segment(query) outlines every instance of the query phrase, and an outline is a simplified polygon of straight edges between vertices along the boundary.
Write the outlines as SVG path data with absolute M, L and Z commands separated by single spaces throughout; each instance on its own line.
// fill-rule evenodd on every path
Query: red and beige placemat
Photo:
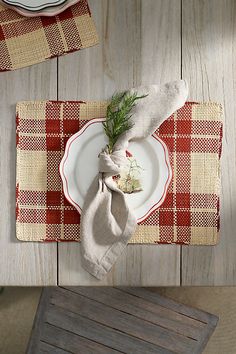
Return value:
M 15 12 L 0 5 L 0 71 L 8 71 L 24 67 L 44 61 L 48 59 L 94 45 L 98 43 L 98 38 L 95 26 L 86 0 L 80 0 L 80 1 L 57 16 L 28 18 L 22 16 Z
M 220 105 L 215 103 L 187 103 L 183 107 L 162 124 L 158 131 L 159 136 L 165 141 L 169 149 L 171 162 L 173 170 L 173 179 L 168 190 L 166 199 L 160 208 L 154 212 L 143 222 L 138 227 L 136 232 L 131 241 L 133 243 L 167 243 L 212 245 L 218 242 L 219 226 L 220 160 L 222 141 L 222 109 Z M 62 190 L 62 185 L 58 169 L 67 139 L 82 127 L 88 119 L 105 117 L 106 111 L 106 102 L 70 102 L 43 101 L 39 102 L 22 102 L 17 104 L 16 121 L 17 128 L 16 197 L 16 235 L 19 240 L 32 241 L 79 241 L 79 227 L 80 217 L 76 210 L 65 200 Z

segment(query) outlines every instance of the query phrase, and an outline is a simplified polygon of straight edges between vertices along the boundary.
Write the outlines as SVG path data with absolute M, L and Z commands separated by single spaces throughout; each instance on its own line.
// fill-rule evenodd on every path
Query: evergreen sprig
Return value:
M 132 128 L 133 124 L 130 120 L 132 116 L 131 111 L 135 107 L 137 100 L 141 99 L 147 96 L 147 95 L 138 96 L 138 93 L 130 94 L 127 90 L 119 93 L 115 93 L 112 97 L 111 101 L 107 108 L 106 120 L 103 123 L 104 130 L 109 140 L 108 147 L 108 152 L 111 153 L 115 144 L 120 136 L 127 131 Z

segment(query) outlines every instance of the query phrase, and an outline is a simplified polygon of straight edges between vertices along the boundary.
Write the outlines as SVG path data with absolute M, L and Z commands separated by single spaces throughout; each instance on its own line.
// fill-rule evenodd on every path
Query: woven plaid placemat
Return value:
M 139 225 L 131 243 L 168 243 L 191 244 L 214 244 L 218 241 L 219 221 L 219 206 L 220 176 L 219 165 L 222 142 L 222 110 L 220 105 L 215 103 L 186 103 L 184 107 L 179 110 L 161 125 L 157 132 L 168 146 L 173 170 L 173 178 L 165 200 L 161 207 L 150 215 L 146 220 Z M 85 124 L 88 119 L 105 117 L 106 111 L 106 102 L 64 102 L 42 101 L 40 102 L 24 102 L 18 103 L 16 116 L 17 132 L 16 137 L 17 141 L 16 212 L 16 233 L 18 239 L 28 241 L 78 241 L 80 216 L 77 212 L 65 199 L 62 190 L 62 185 L 58 170 L 59 163 L 63 155 L 66 142 L 70 136 L 76 132 Z
M 30 18 L 24 17 L 15 12 L 0 5 L 0 71 L 8 71 L 24 67 L 44 61 L 48 59 L 94 45 L 98 43 L 98 38 L 95 26 L 86 0 L 81 0 L 76 4 L 69 8 L 57 16 L 47 17 L 40 17 Z

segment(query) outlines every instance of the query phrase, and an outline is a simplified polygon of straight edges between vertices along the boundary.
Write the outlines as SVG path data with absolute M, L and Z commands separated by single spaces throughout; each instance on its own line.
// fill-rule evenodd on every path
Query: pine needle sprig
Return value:
M 113 95 L 110 103 L 107 108 L 107 112 L 106 119 L 103 123 L 104 130 L 109 140 L 108 147 L 108 152 L 111 153 L 115 144 L 120 136 L 127 131 L 132 128 L 133 124 L 131 121 L 132 114 L 130 113 L 135 106 L 138 100 L 143 98 L 147 96 L 147 95 L 138 96 L 137 93 L 129 94 L 128 91 L 122 91 L 124 92 L 117 93 Z

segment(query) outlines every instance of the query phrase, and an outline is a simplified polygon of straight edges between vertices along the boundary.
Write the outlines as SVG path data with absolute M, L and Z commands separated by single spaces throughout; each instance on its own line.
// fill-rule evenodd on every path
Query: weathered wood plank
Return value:
M 124 292 L 141 298 L 146 300 L 155 305 L 157 304 L 159 305 L 170 309 L 177 313 L 184 315 L 192 319 L 194 319 L 206 324 L 210 322 L 212 325 L 216 325 L 217 321 L 217 317 L 206 312 L 204 312 L 195 308 L 189 307 L 168 298 L 161 296 L 155 292 L 142 288 L 139 288 L 123 287 L 119 289 Z
M 159 294 L 148 290 L 143 288 L 118 288 L 125 292 L 149 301 L 155 306 L 158 304 L 164 307 L 172 310 L 177 313 L 184 315 L 188 318 L 197 320 L 206 326 L 202 328 L 202 332 L 200 338 L 198 338 L 198 343 L 196 349 L 196 353 L 202 353 L 205 347 L 216 327 L 218 322 L 218 317 L 209 313 L 202 311 L 198 309 L 187 306 L 172 300 L 159 295 Z
M 71 353 L 62 349 L 56 347 L 44 342 L 40 342 L 38 348 L 37 354 L 71 354 Z
M 119 90 L 141 84 L 158 83 L 180 78 L 181 58 L 180 17 L 180 0 L 173 1 L 169 0 L 137 0 L 123 1 L 90 0 L 90 5 L 100 37 L 100 45 L 59 59 L 59 99 L 92 100 L 109 98 L 115 90 Z M 80 255 L 80 245 L 72 243 L 60 243 L 59 248 L 59 285 L 114 285 L 153 286 L 180 285 L 180 250 L 178 246 L 129 245 L 118 261 L 110 274 L 102 281 L 98 281 L 82 269 Z
M 43 332 L 41 337 L 41 341 L 43 341 L 55 347 L 62 349 L 67 350 L 71 353 L 100 354 L 117 354 L 122 352 L 104 346 L 97 342 L 95 342 L 69 331 L 66 331 L 58 327 L 53 326 L 49 324 L 45 323 Z
M 65 310 L 93 320 L 109 327 L 126 333 L 129 335 L 136 337 L 156 345 L 167 349 L 171 351 L 179 351 L 183 353 L 189 353 L 194 349 L 196 341 L 192 339 L 160 326 L 152 323 L 146 320 L 141 319 L 124 312 L 119 311 L 101 303 L 96 302 L 78 294 L 75 294 L 62 289 L 58 289 L 53 292 L 50 299 L 50 303 Z
M 164 306 L 159 305 L 138 297 L 133 294 L 129 294 L 118 289 L 109 287 L 97 287 L 92 289 L 89 287 L 65 287 L 73 292 L 84 296 L 95 301 L 129 314 L 141 319 L 145 320 L 151 323 L 159 325 L 164 328 L 167 328 L 172 331 L 197 340 L 201 339 L 203 331 L 206 326 L 206 324 L 200 321 L 174 311 Z
M 182 30 L 183 36 L 183 77 L 187 79 L 189 83 L 191 100 L 211 100 L 223 103 L 225 112 L 223 151 L 221 163 L 222 183 L 221 212 L 221 235 L 220 242 L 217 246 L 209 247 L 183 247 L 182 270 L 182 285 L 236 285 L 236 239 L 235 235 L 236 225 L 236 163 L 236 93 L 234 85 L 236 78 L 236 29 L 235 25 L 236 19 L 236 5 L 234 0 L 221 1 L 213 0 L 206 1 L 194 0 L 187 1 L 183 0 L 183 26 Z
M 1 113 L 0 126 L 1 135 L 0 140 L 0 193 L 1 197 L 0 212 L 0 284 L 8 286 L 13 285 L 29 286 L 52 285 L 56 285 L 57 279 L 57 245 L 17 241 L 15 234 L 15 175 L 16 171 L 15 160 L 16 155 L 15 130 L 15 109 L 17 101 L 24 100 L 56 98 L 57 84 L 56 61 L 51 59 L 49 62 L 36 65 L 32 67 L 10 72 L 0 73 L 0 111 Z
M 61 326 L 62 329 L 72 331 L 78 335 L 82 336 L 93 341 L 100 343 L 108 347 L 113 348 L 123 353 L 129 354 L 133 352 L 139 354 L 173 354 L 174 352 L 165 348 L 160 347 L 151 343 L 144 341 L 136 337 L 131 336 L 122 331 L 118 331 L 115 329 L 106 326 L 96 321 L 91 320 L 85 317 L 58 307 L 52 306 L 48 308 L 47 319 L 49 323 L 54 325 Z

